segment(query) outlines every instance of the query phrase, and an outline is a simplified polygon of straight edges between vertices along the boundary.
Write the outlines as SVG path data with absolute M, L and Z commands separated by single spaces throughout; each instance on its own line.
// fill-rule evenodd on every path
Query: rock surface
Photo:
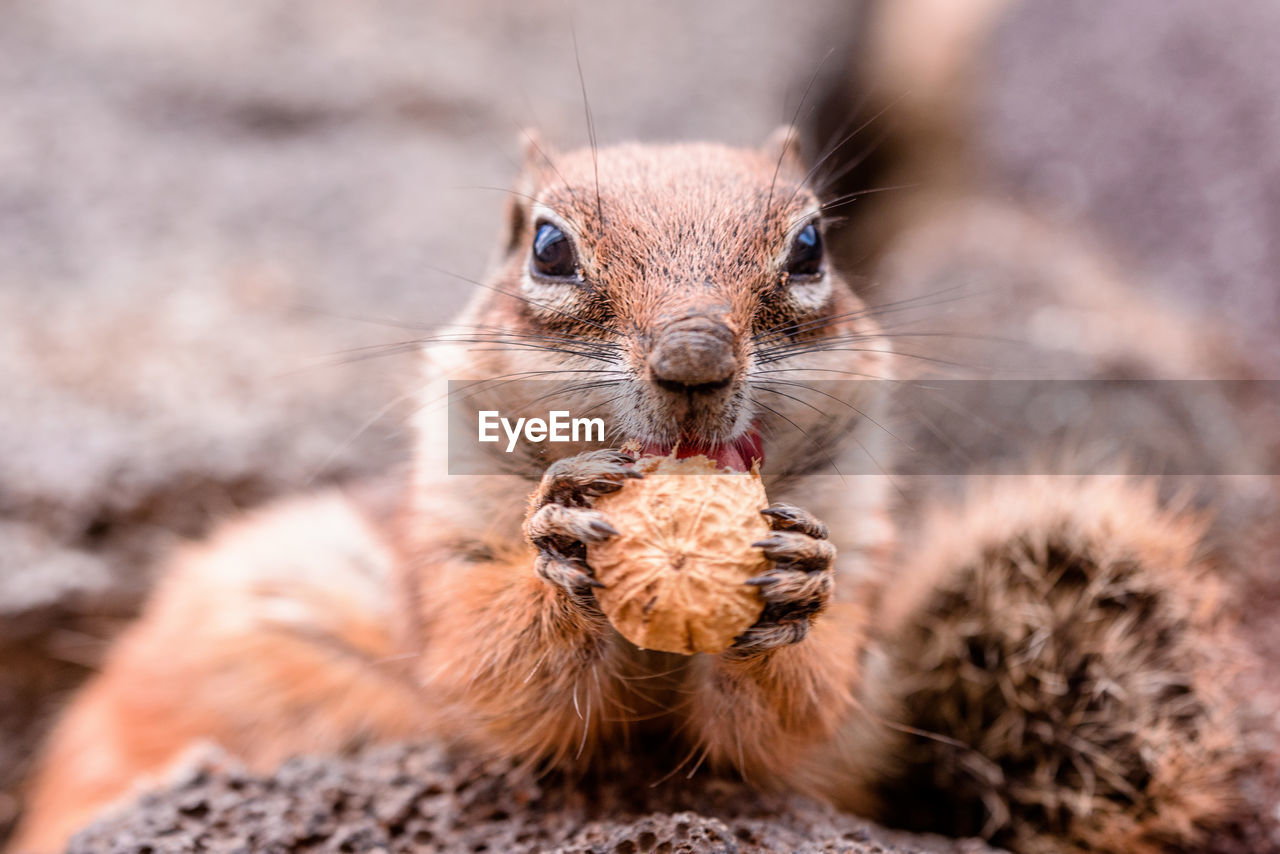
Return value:
M 436 746 L 371 749 L 349 760 L 296 759 L 270 777 L 255 776 L 210 758 L 186 771 L 171 789 L 145 797 L 138 806 L 116 819 L 106 819 L 77 836 L 68 854 L 182 854 L 193 851 L 362 852 L 468 854 L 475 852 L 593 854 L 621 854 L 702 852 L 725 854 L 995 854 L 995 850 L 975 840 L 956 841 L 894 833 L 802 798 L 759 795 L 735 783 L 708 781 L 677 787 L 640 788 L 612 783 L 572 786 L 556 781 L 541 781 L 502 762 L 481 763 L 452 757 Z

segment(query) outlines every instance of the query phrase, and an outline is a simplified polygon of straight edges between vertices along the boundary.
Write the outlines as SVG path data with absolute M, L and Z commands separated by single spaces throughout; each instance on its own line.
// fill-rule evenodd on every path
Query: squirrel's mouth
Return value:
M 755 463 L 763 466 L 764 458 L 763 441 L 758 431 L 753 427 L 737 439 L 726 443 L 713 443 L 695 438 L 684 438 L 674 443 L 648 443 L 641 450 L 641 456 L 668 456 L 674 451 L 678 459 L 704 455 L 722 467 L 743 472 L 749 471 Z

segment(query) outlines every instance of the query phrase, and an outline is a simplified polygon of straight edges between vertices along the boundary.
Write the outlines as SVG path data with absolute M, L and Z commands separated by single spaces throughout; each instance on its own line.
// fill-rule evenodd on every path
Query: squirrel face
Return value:
M 616 441 L 637 440 L 647 453 L 704 453 L 725 465 L 743 470 L 759 459 L 773 472 L 801 473 L 831 463 L 831 447 L 858 417 L 858 398 L 877 384 L 852 381 L 889 376 L 888 353 L 862 303 L 825 257 L 821 204 L 805 183 L 805 170 L 784 138 L 765 150 L 737 149 L 712 144 L 632 145 L 550 154 L 531 137 L 524 172 L 509 204 L 507 231 L 496 270 L 470 310 L 469 320 L 517 345 L 482 353 L 489 376 L 534 375 L 564 383 L 555 405 L 604 415 Z

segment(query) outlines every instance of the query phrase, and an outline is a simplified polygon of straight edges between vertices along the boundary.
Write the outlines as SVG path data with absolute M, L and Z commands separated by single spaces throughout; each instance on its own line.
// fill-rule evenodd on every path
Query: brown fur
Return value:
M 263 768 L 294 752 L 340 750 L 354 742 L 426 733 L 534 764 L 578 771 L 628 768 L 634 755 L 658 756 L 668 771 L 703 766 L 765 786 L 799 789 L 863 811 L 876 811 L 875 783 L 900 745 L 882 726 L 898 709 L 919 716 L 900 687 L 934 675 L 909 670 L 927 653 L 930 626 L 943 633 L 968 610 L 962 595 L 944 610 L 938 599 L 984 562 L 964 559 L 959 534 L 896 574 L 888 563 L 892 537 L 883 477 L 802 477 L 876 450 L 880 401 L 872 389 L 847 383 L 849 399 L 818 406 L 781 395 L 766 401 L 767 365 L 784 365 L 795 379 L 891 377 L 892 361 L 867 312 L 835 271 L 825 275 L 829 289 L 789 281 L 781 268 L 792 232 L 818 208 L 784 132 L 767 151 L 743 151 L 711 145 L 633 146 L 549 156 L 533 141 L 494 271 L 453 331 L 428 351 L 423 401 L 439 400 L 445 380 L 478 380 L 451 410 L 424 404 L 413 482 L 390 549 L 338 499 L 304 502 L 245 521 L 180 561 L 100 676 L 74 703 L 47 750 L 17 849 L 53 850 L 74 827 L 140 782 L 153 781 L 195 741 L 212 740 Z M 444 452 L 449 421 L 489 407 L 518 415 L 536 410 L 536 399 L 484 380 L 532 371 L 600 371 L 608 386 L 566 391 L 556 406 L 608 411 L 625 437 L 665 443 L 691 435 L 722 442 L 757 422 L 766 444 L 764 475 L 771 498 L 803 507 L 772 523 L 788 535 L 766 548 L 781 575 L 823 583 L 778 584 L 759 623 L 725 655 L 686 657 L 639 651 L 620 637 L 593 605 L 589 568 L 575 549 L 592 530 L 591 497 L 625 476 L 617 461 L 601 455 L 505 460 L 507 473 L 451 478 Z M 1163 515 L 1069 498 L 1055 506 L 1090 533 L 1077 539 L 1091 566 L 1111 566 L 1126 548 L 1125 584 L 1145 591 L 1172 582 L 1166 610 L 1112 610 L 1096 627 L 1134 679 L 1169 683 L 1197 672 L 1148 649 L 1157 630 L 1169 649 L 1198 644 L 1200 624 L 1182 611 L 1184 581 L 1197 567 L 1192 529 Z M 1138 824 L 1188 840 L 1227 810 L 1221 754 L 1200 739 L 1211 704 L 1166 703 L 1158 691 L 1108 708 L 1120 721 L 1159 720 L 1169 770 L 1193 757 L 1206 762 L 1193 788 L 1174 793 L 1160 774 L 1125 784 L 1144 788 L 1141 814 L 1120 805 L 1054 826 L 1068 835 L 1060 843 L 1110 850 Z M 694 400 L 650 380 L 647 357 L 669 327 L 693 316 L 721 324 L 732 337 L 738 371 L 727 388 Z M 1051 514 L 968 541 L 967 549 L 1023 549 L 1017 565 L 996 561 L 984 577 L 996 595 L 1024 595 L 1014 568 L 1054 572 L 1044 546 L 1067 522 Z M 527 277 L 529 241 L 540 215 L 554 216 L 578 243 L 582 282 L 550 286 Z M 1013 816 L 1040 779 L 1032 772 L 982 796 Z M 764 359 L 770 347 L 810 345 L 837 335 L 840 344 Z M 997 635 L 1016 630 L 1009 611 L 981 612 Z M 1009 838 L 1032 851 L 1056 844 L 1029 832 Z M 964 696 L 964 675 L 952 673 L 936 693 Z M 1036 701 L 1074 709 L 1074 699 L 1045 691 Z M 823 558 L 802 568 L 787 562 L 798 551 Z M 949 720 L 960 740 L 978 737 Z
M 407 737 L 422 731 L 423 717 L 407 681 L 399 678 L 388 623 L 391 604 L 387 595 L 390 557 L 366 522 L 337 494 L 293 501 L 228 526 L 207 544 L 181 553 L 154 595 L 144 617 L 116 643 L 101 673 L 77 698 L 60 723 L 35 780 L 25 822 L 13 844 L 13 851 L 58 851 L 73 830 L 138 788 L 155 784 L 173 764 L 202 742 L 218 744 L 263 771 L 296 753 L 340 751 L 363 740 Z
M 1088 851 L 1159 852 L 1203 848 L 1209 832 L 1240 808 L 1239 778 L 1251 756 L 1225 687 L 1244 662 L 1244 652 L 1225 637 L 1221 618 L 1222 588 L 1202 548 L 1203 520 L 1157 507 L 1154 486 L 1140 487 L 1121 477 L 1047 477 L 1002 479 L 978 486 L 963 508 L 935 511 L 907 575 L 917 581 L 881 615 L 893 662 L 882 687 L 897 700 L 911 726 L 946 738 L 910 737 L 897 752 L 904 765 L 885 788 L 897 822 L 985 836 L 1020 852 Z
M 809 787 L 806 754 L 819 750 L 851 709 L 862 621 L 854 604 L 847 621 L 830 620 L 831 642 L 809 640 L 762 657 L 698 659 L 638 652 L 616 634 L 596 609 L 582 607 L 529 571 L 536 554 L 514 538 L 514 524 L 499 534 L 488 511 L 472 535 L 496 560 L 464 561 L 438 554 L 430 543 L 410 543 L 409 552 L 431 556 L 406 562 L 408 593 L 423 604 L 413 648 L 423 650 L 414 672 L 446 702 L 460 708 L 454 732 L 498 752 L 559 765 L 613 757 L 631 739 L 682 733 L 687 746 L 672 745 L 673 756 L 705 754 L 712 767 L 738 768 L 763 783 Z M 626 394 L 612 405 L 618 421 L 646 411 L 652 439 L 673 440 L 681 429 L 715 437 L 732 431 L 739 401 L 733 396 L 693 413 L 646 381 L 645 356 L 664 324 L 698 313 L 722 319 L 734 332 L 744 375 L 748 370 L 753 336 L 784 323 L 812 320 L 790 306 L 776 266 L 789 229 L 817 201 L 795 181 L 802 173 L 788 151 L 744 152 L 713 145 L 629 146 L 599 151 L 600 207 L 596 203 L 595 169 L 590 152 L 546 160 L 535 144 L 522 193 L 513 200 L 513 245 L 491 280 L 500 291 L 483 293 L 462 321 L 617 344 Z M 555 212 L 578 236 L 587 286 L 550 312 L 506 296 L 520 290 L 528 249 L 518 237 L 533 230 L 528 195 Z M 773 439 L 765 469 L 772 496 L 784 499 L 796 473 L 827 464 L 825 455 L 813 456 L 812 441 L 765 411 L 763 431 Z M 466 369 L 479 376 L 497 376 L 536 365 L 583 369 L 590 364 L 563 355 L 494 352 L 464 356 Z M 887 370 L 886 354 L 839 352 L 798 358 L 799 365 L 840 368 L 877 376 Z M 850 424 L 844 411 L 831 418 L 784 399 L 769 404 L 811 432 Z M 874 332 L 870 320 L 862 314 L 814 325 L 806 334 Z M 481 507 L 506 500 L 511 523 L 518 519 L 508 497 L 521 492 L 515 484 L 472 483 L 477 492 L 491 490 Z M 860 308 L 851 291 L 838 282 L 822 312 L 834 317 Z M 465 407 L 512 409 L 509 388 L 473 395 Z M 427 518 L 440 491 L 422 471 L 414 494 Z M 845 559 L 849 575 L 866 574 L 853 547 Z M 818 512 L 829 521 L 842 517 L 838 507 Z M 861 522 L 843 529 L 850 547 Z M 544 463 L 529 466 L 528 475 L 540 477 Z M 588 394 L 589 403 L 615 394 Z M 531 509 L 548 499 L 536 494 Z M 628 331 L 610 335 L 601 326 Z

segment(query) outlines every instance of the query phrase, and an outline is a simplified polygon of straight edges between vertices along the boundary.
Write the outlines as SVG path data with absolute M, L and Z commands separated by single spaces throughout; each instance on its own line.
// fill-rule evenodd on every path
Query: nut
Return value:
M 588 546 L 588 561 L 604 588 L 595 591 L 599 606 L 621 634 L 640 648 L 685 654 L 721 652 L 758 620 L 764 604 L 756 588 L 744 582 L 768 569 L 771 562 L 752 544 L 768 536 L 770 527 L 758 512 L 769 505 L 759 474 L 724 471 L 704 455 L 678 461 L 672 456 L 644 458 L 635 464 L 646 478 L 629 481 L 617 492 L 598 498 L 595 505 L 621 533 L 605 542 Z

